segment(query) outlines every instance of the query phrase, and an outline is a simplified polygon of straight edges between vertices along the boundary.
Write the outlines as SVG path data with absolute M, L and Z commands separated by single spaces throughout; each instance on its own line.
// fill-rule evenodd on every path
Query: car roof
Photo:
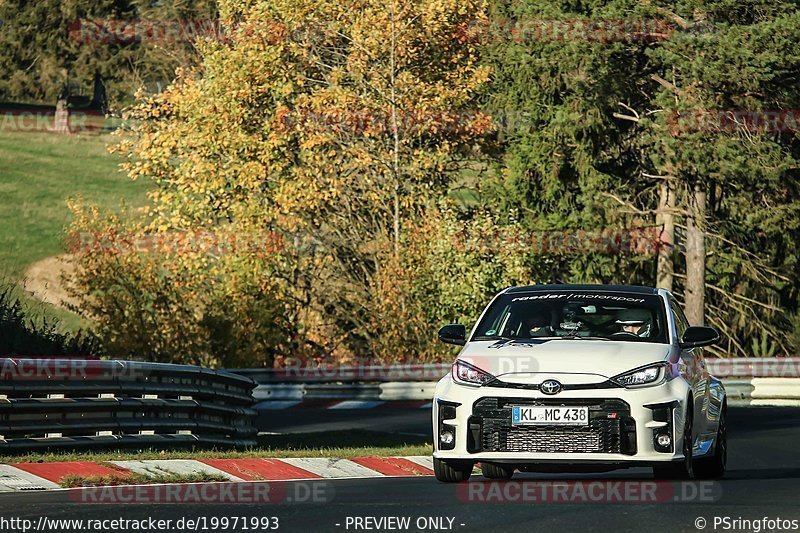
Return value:
M 518 293 L 539 292 L 546 291 L 550 292 L 555 291 L 594 291 L 657 295 L 659 290 L 651 287 L 627 285 L 578 284 L 545 284 L 541 285 L 519 286 L 507 288 L 504 292 L 513 294 Z

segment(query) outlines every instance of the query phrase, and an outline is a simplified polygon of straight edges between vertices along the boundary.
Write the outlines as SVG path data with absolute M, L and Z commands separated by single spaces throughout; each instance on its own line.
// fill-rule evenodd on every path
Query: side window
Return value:
M 684 333 L 689 326 L 688 322 L 682 310 L 675 300 L 670 299 L 670 306 L 674 315 L 678 339 L 682 338 Z

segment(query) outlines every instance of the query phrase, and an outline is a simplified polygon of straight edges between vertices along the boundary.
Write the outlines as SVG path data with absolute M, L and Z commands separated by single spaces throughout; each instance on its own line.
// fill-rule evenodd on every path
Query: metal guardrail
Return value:
M 436 383 L 431 381 L 423 382 L 390 382 L 375 384 L 341 383 L 311 384 L 274 384 L 259 385 L 252 394 L 257 402 L 336 400 L 380 401 L 385 402 L 419 400 L 429 400 L 433 399 Z M 777 405 L 800 406 L 800 378 L 750 378 L 746 379 L 723 379 L 730 405 Z
M 787 378 L 762 378 L 740 379 L 729 379 L 723 380 L 730 405 L 775 405 L 800 406 L 800 378 Z
M 228 372 L 253 378 L 258 384 L 319 383 L 436 381 L 450 371 L 451 363 L 419 364 L 343 366 L 292 366 L 281 368 L 232 369 Z M 722 378 L 762 377 L 800 377 L 800 357 L 770 357 L 768 358 L 707 358 L 706 363 L 709 373 Z
M 252 409 L 255 382 L 247 377 L 192 366 L 135 362 L 64 359 L 36 359 L 0 358 L 0 452 L 49 449 L 206 446 L 227 447 L 245 447 L 256 445 L 254 422 L 258 412 Z
M 385 366 L 375 365 L 351 366 L 321 366 L 309 367 L 292 366 L 281 368 L 268 368 L 234 369 L 228 371 L 236 374 L 250 377 L 260 384 L 277 383 L 325 383 L 348 382 L 396 382 L 419 381 L 437 381 L 449 371 L 452 363 L 433 363 L 427 364 L 390 365 Z
M 350 400 L 379 401 L 430 400 L 433 396 L 436 382 L 449 371 L 451 365 L 447 363 L 416 365 L 329 367 L 291 367 L 279 369 L 237 369 L 232 372 L 253 378 L 259 384 L 252 394 L 257 402 L 274 401 Z M 711 374 L 723 379 L 732 403 L 741 404 L 773 404 L 783 402 L 787 405 L 800 404 L 800 358 L 786 357 L 776 358 L 707 358 L 706 365 Z
M 293 384 L 270 384 L 257 386 L 253 393 L 254 398 L 257 402 L 272 401 L 354 400 L 367 401 L 395 401 L 418 400 L 432 400 L 436 381 L 423 381 L 421 382 L 389 382 L 372 384 L 356 383 Z

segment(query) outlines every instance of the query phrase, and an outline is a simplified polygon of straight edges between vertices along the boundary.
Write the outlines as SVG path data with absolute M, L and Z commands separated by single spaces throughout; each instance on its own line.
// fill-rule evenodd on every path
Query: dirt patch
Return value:
M 64 254 L 43 259 L 32 264 L 28 267 L 21 285 L 23 289 L 30 293 L 36 298 L 44 302 L 60 308 L 68 309 L 78 304 L 77 300 L 69 295 L 63 277 L 69 278 L 75 273 L 76 265 L 73 254 Z

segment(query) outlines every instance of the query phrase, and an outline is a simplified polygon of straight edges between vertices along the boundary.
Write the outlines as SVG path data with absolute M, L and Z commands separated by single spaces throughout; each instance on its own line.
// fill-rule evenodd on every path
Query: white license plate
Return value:
M 568 425 L 583 426 L 588 425 L 589 418 L 588 407 L 548 406 L 512 406 L 512 424 L 517 425 Z

